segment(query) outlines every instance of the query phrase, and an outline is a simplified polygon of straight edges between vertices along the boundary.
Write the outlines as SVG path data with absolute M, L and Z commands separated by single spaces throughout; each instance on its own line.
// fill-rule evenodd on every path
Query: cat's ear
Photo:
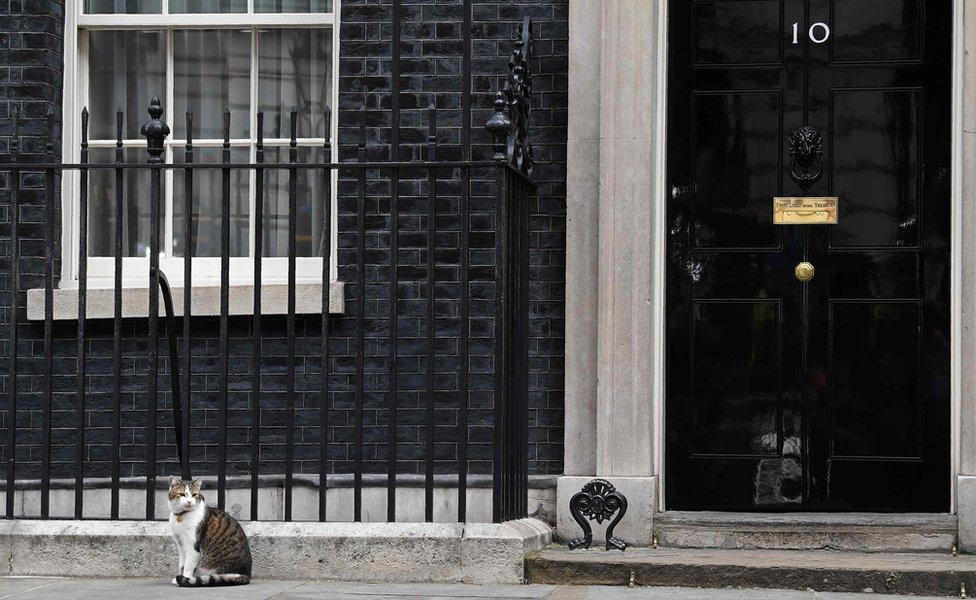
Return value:
M 169 479 L 169 485 L 170 489 L 173 489 L 179 487 L 182 483 L 180 478 L 174 476 L 170 476 Z
M 199 493 L 201 489 L 202 485 L 202 481 L 200 479 L 196 479 L 191 481 L 190 487 L 192 493 Z

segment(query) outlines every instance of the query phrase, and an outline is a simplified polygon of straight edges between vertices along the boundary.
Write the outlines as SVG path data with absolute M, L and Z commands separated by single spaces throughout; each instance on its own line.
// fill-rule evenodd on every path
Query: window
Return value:
M 255 161 L 257 112 L 264 111 L 265 162 L 287 162 L 291 106 L 298 110 L 299 161 L 321 161 L 325 137 L 335 140 L 335 119 L 326 133 L 323 113 L 326 105 L 336 106 L 334 75 L 337 67 L 336 0 L 81 0 L 67 4 L 66 28 L 64 157 L 75 162 L 80 159 L 80 111 L 89 107 L 90 162 L 114 162 L 116 110 L 124 110 L 123 132 L 126 161 L 146 162 L 145 139 L 139 134 L 151 97 L 160 96 L 172 133 L 166 141 L 165 161 L 182 165 L 186 140 L 185 111 L 193 109 L 194 162 L 220 162 L 223 139 L 223 110 L 230 107 L 231 162 Z M 193 284 L 215 284 L 219 278 L 221 172 L 201 169 L 194 172 L 190 248 L 184 247 L 184 172 L 164 171 L 161 201 L 160 265 L 174 284 L 182 282 L 183 257 L 189 250 L 194 258 Z M 231 173 L 231 283 L 250 283 L 257 244 L 262 248 L 264 283 L 286 280 L 288 174 L 282 171 L 265 172 L 263 240 L 254 240 L 255 173 L 236 169 Z M 115 171 L 93 171 L 89 180 L 88 265 L 90 287 L 111 287 L 114 269 Z M 127 286 L 145 285 L 148 280 L 149 210 L 147 171 L 127 171 L 123 212 L 124 281 Z M 298 273 L 300 283 L 321 280 L 322 216 L 325 175 L 319 170 L 299 170 Z M 77 284 L 79 228 L 77 203 L 80 175 L 65 175 L 62 288 Z

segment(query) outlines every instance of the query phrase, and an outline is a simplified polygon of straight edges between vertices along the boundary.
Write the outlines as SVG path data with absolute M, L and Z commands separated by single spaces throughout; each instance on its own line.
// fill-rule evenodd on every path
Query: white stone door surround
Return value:
M 625 493 L 631 505 L 616 534 L 633 543 L 647 545 L 652 540 L 654 512 L 664 509 L 662 485 L 664 423 L 664 301 L 667 0 L 569 0 L 569 91 L 567 212 L 565 469 L 557 487 L 557 534 L 562 538 L 577 534 L 568 510 L 569 498 L 594 476 L 606 478 Z M 952 430 L 951 443 L 953 510 L 958 516 L 960 549 L 976 551 L 976 0 L 953 0 L 952 241 Z

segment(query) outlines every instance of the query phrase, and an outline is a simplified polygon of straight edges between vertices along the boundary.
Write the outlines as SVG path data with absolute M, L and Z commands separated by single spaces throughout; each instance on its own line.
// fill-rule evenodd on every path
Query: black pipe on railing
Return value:
M 159 282 L 159 291 L 163 298 L 170 361 L 172 406 L 174 429 L 174 433 L 181 476 L 184 481 L 191 480 L 188 458 L 188 454 L 184 452 L 183 440 L 186 430 L 183 425 L 183 408 L 181 399 L 179 357 L 179 348 L 171 287 L 165 273 L 160 270 L 157 274 Z

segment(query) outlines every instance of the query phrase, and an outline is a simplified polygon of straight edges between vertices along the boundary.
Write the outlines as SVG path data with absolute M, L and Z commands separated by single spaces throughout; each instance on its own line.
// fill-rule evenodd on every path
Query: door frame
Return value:
M 663 343 L 651 343 L 652 399 L 655 414 L 654 463 L 658 469 L 657 501 L 658 511 L 666 511 L 665 441 L 667 427 L 665 406 L 666 398 L 666 320 L 667 192 L 666 162 L 668 138 L 667 123 L 668 107 L 667 98 L 669 34 L 668 19 L 668 0 L 658 0 L 656 4 L 655 31 L 650 34 L 656 42 L 655 54 L 654 113 L 654 144 L 652 150 L 655 179 L 652 183 L 652 210 L 654 246 L 651 253 L 653 290 L 652 327 L 654 338 Z M 964 82 L 976 80 L 976 61 L 972 61 L 969 77 L 965 79 L 965 5 L 969 3 L 970 13 L 976 13 L 976 0 L 952 0 L 951 84 L 950 97 L 951 110 L 950 207 L 950 386 L 950 508 L 950 514 L 957 513 L 957 476 L 961 474 L 962 410 L 962 367 L 963 247 L 962 243 L 964 176 L 966 163 L 964 153 Z M 976 147 L 969 155 L 971 167 L 976 167 Z M 976 212 L 975 197 L 970 210 Z

